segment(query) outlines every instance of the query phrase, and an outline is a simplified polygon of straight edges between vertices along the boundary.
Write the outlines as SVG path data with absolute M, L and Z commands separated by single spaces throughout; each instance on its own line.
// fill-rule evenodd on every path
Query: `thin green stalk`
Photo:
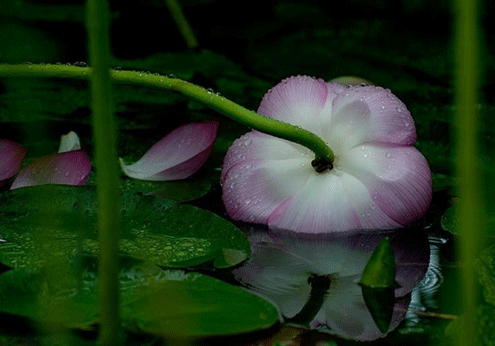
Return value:
M 87 71 L 85 76 L 90 77 L 91 87 L 91 100 L 95 149 L 95 161 L 98 203 L 98 224 L 100 249 L 99 280 L 100 332 L 100 343 L 105 346 L 118 345 L 120 336 L 118 270 L 118 246 L 120 226 L 120 192 L 118 178 L 116 134 L 117 134 L 113 117 L 113 107 L 111 89 L 110 60 L 109 17 L 109 8 L 107 0 L 87 0 L 87 21 L 90 63 L 93 67 L 92 71 Z
M 198 46 L 198 42 L 191 27 L 184 14 L 178 1 L 176 0 L 165 0 L 167 6 L 180 32 L 187 44 L 188 48 L 193 49 Z
M 477 123 L 478 113 L 477 109 L 479 82 L 479 69 L 478 60 L 479 50 L 478 13 L 476 0 L 456 0 L 456 25 L 455 29 L 456 39 L 456 72 L 455 76 L 456 114 L 456 125 L 457 147 L 456 157 L 457 161 L 458 193 L 461 199 L 460 210 L 460 228 L 462 237 L 458 250 L 463 266 L 461 266 L 462 290 L 460 294 L 464 319 L 463 325 L 464 329 L 457 339 L 459 345 L 476 345 L 476 327 L 475 323 L 477 299 L 475 283 L 476 279 L 475 261 L 480 249 L 480 239 L 482 235 L 482 212 L 480 167 L 478 163 L 479 152 L 477 142 Z
M 139 85 L 147 87 L 152 87 L 175 91 L 193 100 L 201 103 L 238 122 L 259 131 L 294 142 L 306 147 L 315 153 L 315 160 L 321 160 L 333 163 L 334 153 L 323 140 L 314 134 L 299 127 L 265 117 L 247 109 L 223 97 L 194 84 L 178 79 L 147 73 L 135 71 L 124 71 L 116 70 L 111 72 L 111 76 L 114 82 L 118 83 Z M 0 77 L 28 76 L 33 77 L 52 77 L 88 79 L 91 68 L 66 65 L 38 65 L 32 64 L 14 65 L 2 64 L 0 68 Z

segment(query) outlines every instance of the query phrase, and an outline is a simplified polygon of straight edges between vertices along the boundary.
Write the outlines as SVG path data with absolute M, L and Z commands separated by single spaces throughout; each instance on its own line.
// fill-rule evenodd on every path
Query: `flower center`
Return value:
M 319 159 L 314 159 L 311 163 L 312 167 L 314 168 L 317 173 L 322 173 L 326 171 L 327 170 L 332 170 L 334 166 L 333 167 L 333 162 L 330 161 L 323 158 L 317 158 Z

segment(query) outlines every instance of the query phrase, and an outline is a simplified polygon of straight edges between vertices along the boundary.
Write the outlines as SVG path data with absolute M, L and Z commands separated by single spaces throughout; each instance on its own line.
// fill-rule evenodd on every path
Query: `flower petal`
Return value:
M 432 197 L 432 185 L 430 169 L 426 160 L 418 150 L 413 147 L 390 147 L 367 144 L 350 150 L 339 162 L 343 170 L 357 178 L 366 186 L 373 201 L 379 209 L 400 225 L 406 225 L 422 217 L 428 208 Z
M 73 131 L 71 131 L 65 135 L 62 135 L 58 152 L 60 153 L 70 151 L 77 150 L 81 149 L 81 146 L 80 141 L 78 135 Z
M 401 226 L 389 217 L 380 209 L 375 207 L 366 186 L 352 175 L 342 172 L 337 175 L 334 171 L 321 174 L 312 171 L 306 184 L 291 197 L 283 202 L 269 217 L 268 226 L 275 229 L 291 229 L 306 233 L 337 232 L 354 229 L 393 228 Z
M 328 172 L 320 174 L 316 173 L 310 164 L 312 155 L 308 149 L 284 140 L 253 131 L 234 141 L 226 156 L 222 172 L 223 200 L 229 214 L 233 219 L 266 224 L 275 229 L 290 229 L 308 233 L 314 233 L 340 231 L 356 228 L 393 228 L 402 226 L 374 203 L 367 186 L 358 179 L 340 168 L 341 165 Z
M 277 120 L 300 126 L 319 135 L 322 128 L 328 126 L 330 112 L 331 102 L 344 87 L 337 83 L 326 83 L 321 79 L 317 79 L 307 76 L 294 76 L 286 79 L 281 82 L 267 92 L 262 100 L 258 109 L 258 113 Z
M 413 119 L 403 103 L 387 89 L 371 86 L 351 86 L 333 99 L 332 120 L 323 138 L 327 139 L 334 152 L 344 152 L 356 146 L 367 142 L 393 144 L 406 146 L 415 144 L 416 138 L 416 133 Z
M 6 181 L 15 175 L 19 170 L 27 150 L 18 144 L 12 141 L 5 139 L 0 139 L 0 186 L 4 185 Z
M 293 195 L 306 182 L 308 173 L 314 170 L 310 165 L 310 151 L 299 145 L 264 134 L 253 131 L 236 140 L 230 148 L 225 158 L 221 178 L 221 182 L 223 189 L 223 200 L 229 214 L 233 219 L 262 223 L 266 223 L 270 214 L 286 199 Z
M 322 309 L 313 322 L 313 327 L 322 325 L 327 326 L 335 333 L 341 337 L 361 341 L 372 341 L 386 336 L 386 334 L 381 332 L 377 327 L 369 311 L 366 307 L 360 289 L 355 287 L 351 290 L 349 285 L 343 285 L 342 289 L 336 291 L 326 300 Z M 389 328 L 389 332 L 395 329 L 404 320 L 410 301 L 410 293 L 408 295 L 396 298 L 391 321 Z M 341 302 L 345 301 L 349 304 L 343 309 Z
M 174 130 L 155 144 L 144 154 L 142 158 L 135 163 L 130 165 L 126 165 L 120 160 L 122 169 L 127 176 L 137 179 L 155 181 L 175 180 L 187 178 L 197 171 L 206 161 L 212 149 L 217 132 L 218 126 L 218 121 L 208 121 L 200 123 L 191 123 L 180 127 Z
M 89 158 L 84 150 L 76 150 L 42 157 L 32 162 L 21 171 L 14 181 L 11 190 L 23 187 L 48 184 L 75 185 L 85 185 L 91 169 L 91 163 Z

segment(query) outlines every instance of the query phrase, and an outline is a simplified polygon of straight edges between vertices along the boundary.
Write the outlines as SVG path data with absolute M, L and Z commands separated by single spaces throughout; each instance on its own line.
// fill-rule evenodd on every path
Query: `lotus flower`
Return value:
M 85 151 L 81 149 L 75 150 L 70 149 L 80 148 L 79 139 L 74 132 L 70 132 L 69 134 L 62 136 L 58 154 L 50 155 L 39 158 L 27 165 L 18 175 L 12 184 L 11 189 L 15 189 L 23 187 L 48 184 L 77 185 L 85 185 L 91 170 L 91 163 L 89 158 Z
M 315 156 L 309 149 L 294 143 L 255 131 L 250 132 L 235 141 L 229 149 L 225 158 L 221 178 L 224 204 L 229 215 L 234 219 L 269 225 L 273 229 L 283 229 L 309 233 L 343 231 L 351 229 L 387 229 L 401 227 L 420 219 L 428 209 L 432 197 L 431 174 L 427 161 L 413 146 L 416 140 L 414 121 L 403 103 L 388 90 L 379 87 L 362 85 L 345 87 L 340 84 L 304 76 L 287 78 L 269 91 L 264 97 L 257 112 L 265 116 L 299 126 L 314 133 L 325 141 L 333 151 L 335 156 L 332 169 L 317 173 L 311 164 Z
M 9 179 L 15 175 L 19 170 L 24 157 L 26 153 L 26 149 L 16 143 L 6 139 L 0 139 L 0 187 L 4 185 L 7 181 Z
M 161 181 L 185 179 L 190 176 L 203 166 L 210 154 L 216 137 L 218 126 L 218 122 L 214 121 L 206 121 L 208 122 L 186 124 L 176 129 L 160 140 L 149 149 L 136 163 L 126 166 L 121 158 L 120 161 L 122 169 L 127 176 L 138 179 L 153 181 Z

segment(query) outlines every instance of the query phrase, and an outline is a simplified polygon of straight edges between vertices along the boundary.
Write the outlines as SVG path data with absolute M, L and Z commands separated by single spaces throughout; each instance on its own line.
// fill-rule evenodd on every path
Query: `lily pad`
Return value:
M 477 261 L 477 265 L 478 279 L 482 287 L 484 301 L 495 306 L 495 245 L 492 245 L 481 252 L 481 253 Z
M 229 285 L 211 277 L 197 273 L 186 273 L 175 270 L 167 270 L 158 276 L 154 276 L 151 284 L 138 289 L 134 300 L 129 299 L 122 307 L 122 318 L 127 322 L 138 326 L 141 330 L 155 334 L 177 337 L 199 337 L 219 335 L 230 335 L 268 328 L 278 321 L 278 311 L 273 305 L 261 298 L 241 288 Z M 128 298 L 124 293 L 123 298 L 125 302 Z
M 241 333 L 268 328 L 278 321 L 278 310 L 267 301 L 244 290 L 208 276 L 197 273 L 188 273 L 178 270 L 163 270 L 149 263 L 128 259 L 123 264 L 120 272 L 121 302 L 121 322 L 135 331 L 136 326 L 145 332 L 172 337 L 200 337 Z M 67 327 L 86 329 L 99 320 L 98 307 L 98 279 L 95 270 L 84 265 L 79 277 L 70 265 L 64 265 L 45 267 L 35 271 L 27 269 L 15 269 L 0 275 L 0 312 L 16 315 L 46 323 L 59 323 Z
M 131 256 L 163 266 L 176 267 L 197 266 L 207 264 L 220 268 L 236 265 L 246 259 L 250 252 L 250 246 L 246 237 L 239 229 L 229 222 L 212 213 L 190 205 L 182 205 L 174 201 L 162 198 L 126 193 L 122 193 L 122 224 L 120 250 L 123 255 Z M 96 222 L 97 209 L 96 196 L 93 187 L 41 186 L 20 189 L 2 194 L 0 205 L 0 262 L 15 268 L 28 268 L 35 269 L 45 265 L 54 259 L 66 258 L 76 252 L 81 252 L 96 255 L 99 251 Z
M 450 206 L 442 216 L 441 221 L 441 225 L 443 229 L 455 234 L 459 233 L 460 222 L 459 209 L 459 205 L 463 201 L 459 201 Z M 485 218 L 483 220 L 483 225 L 486 231 L 489 236 L 495 236 L 495 210 L 487 210 Z

